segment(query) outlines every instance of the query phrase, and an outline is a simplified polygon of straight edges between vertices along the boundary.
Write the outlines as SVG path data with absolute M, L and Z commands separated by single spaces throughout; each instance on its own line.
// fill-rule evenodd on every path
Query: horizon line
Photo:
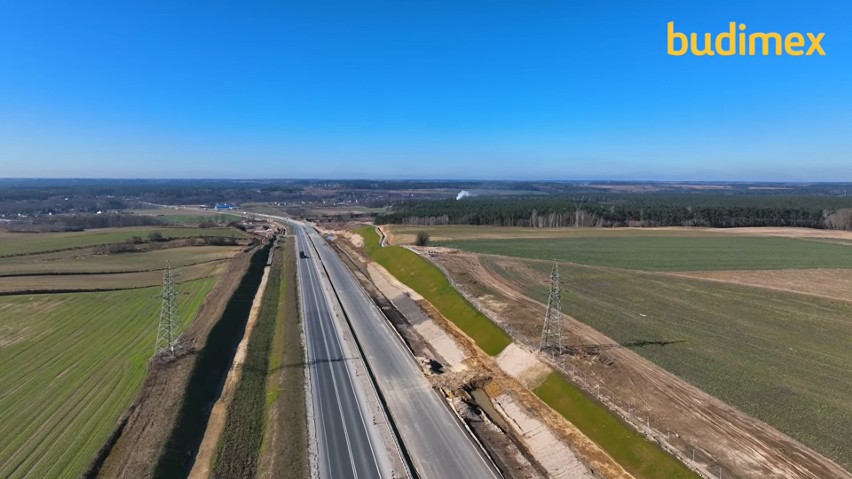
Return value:
M 796 185 L 821 184 L 852 185 L 852 180 L 846 181 L 808 180 L 727 180 L 659 179 L 498 179 L 476 178 L 417 178 L 395 177 L 381 178 L 359 177 L 280 177 L 276 178 L 224 177 L 117 177 L 59 176 L 55 177 L 45 176 L 32 176 L 8 177 L 0 176 L 0 181 L 53 180 L 59 180 L 78 181 L 82 180 L 95 181 L 234 181 L 257 182 L 294 181 L 365 181 L 388 182 L 396 181 L 419 182 L 448 182 L 452 183 L 473 182 L 520 183 L 534 182 L 539 183 L 647 183 L 670 184 L 779 184 Z

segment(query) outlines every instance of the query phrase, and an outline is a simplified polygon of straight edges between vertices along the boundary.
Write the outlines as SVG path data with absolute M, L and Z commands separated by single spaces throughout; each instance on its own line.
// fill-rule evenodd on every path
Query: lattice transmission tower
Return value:
M 561 286 L 557 260 L 554 261 L 550 277 L 550 290 L 547 305 L 547 309 L 542 330 L 540 347 L 540 351 L 549 353 L 553 356 L 563 353 L 564 344 L 564 326 L 562 317 L 561 296 Z
M 162 304 L 157 337 L 155 347 L 155 356 L 170 358 L 174 358 L 179 352 L 181 348 L 180 335 L 180 323 L 177 305 L 177 294 L 174 279 L 174 275 L 169 262 L 167 261 L 163 279 L 163 286 L 161 296 L 162 300 Z

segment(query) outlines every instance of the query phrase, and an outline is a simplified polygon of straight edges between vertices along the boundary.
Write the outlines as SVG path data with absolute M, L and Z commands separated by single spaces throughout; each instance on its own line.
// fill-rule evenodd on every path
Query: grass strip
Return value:
M 366 253 L 398 279 L 425 298 L 447 318 L 473 339 L 482 350 L 492 356 L 496 356 L 511 343 L 510 337 L 498 326 L 472 306 L 449 282 L 445 275 L 437 267 L 413 252 L 398 246 L 381 247 L 378 235 L 373 227 L 364 227 L 355 231 L 364 238 L 365 244 L 364 249 Z
M 239 381 L 234 391 L 234 395 L 228 407 L 225 425 L 220 438 L 212 475 L 213 478 L 254 477 L 257 470 L 259 455 L 264 432 L 266 381 L 273 336 L 275 332 L 283 263 L 280 252 L 274 256 L 257 319 L 248 341 L 246 355 Z
M 308 429 L 305 390 L 306 384 L 305 367 L 298 302 L 295 247 L 293 237 L 286 237 L 284 243 L 283 254 L 279 254 L 279 258 L 283 258 L 283 276 L 280 286 L 275 331 L 270 358 L 266 397 L 269 425 L 264 432 L 260 477 L 279 477 L 282 471 L 287 471 L 287 477 L 308 479 L 310 471 L 308 460 Z
M 551 373 L 533 392 L 548 405 L 567 419 L 599 446 L 631 474 L 639 478 L 695 478 L 699 476 L 615 416 L 603 406 L 588 396 L 557 373 Z

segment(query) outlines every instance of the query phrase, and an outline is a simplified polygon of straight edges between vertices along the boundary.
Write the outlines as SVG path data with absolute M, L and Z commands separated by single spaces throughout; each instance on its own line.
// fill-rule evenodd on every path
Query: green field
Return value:
M 480 348 L 488 354 L 494 356 L 498 355 L 511 341 L 508 335 L 489 319 L 476 310 L 458 291 L 450 285 L 447 279 L 439 269 L 413 252 L 399 246 L 380 247 L 378 235 L 373 227 L 364 227 L 355 231 L 365 239 L 365 252 L 397 278 L 425 298 L 447 318 L 473 339 Z
M 112 290 L 153 286 L 160 283 L 166 262 L 170 262 L 175 271 L 178 283 L 215 275 L 224 262 L 239 250 L 235 246 L 188 246 L 186 247 L 164 248 L 122 253 L 104 254 L 96 247 L 64 250 L 46 253 L 38 253 L 0 257 L 0 293 L 29 293 L 37 291 L 58 292 Z M 154 245 L 141 245 L 145 248 L 169 245 L 163 243 Z M 205 231 L 201 229 L 185 229 L 189 231 Z M 89 234 L 95 235 L 99 232 L 95 230 Z
M 22 294 L 41 292 L 51 293 L 108 291 L 157 286 L 162 284 L 163 273 L 162 269 L 142 272 L 98 274 L 75 274 L 20 276 L 0 276 L 0 293 L 6 295 L 11 293 Z M 173 269 L 176 282 L 180 283 L 214 276 L 224 268 L 224 261 L 218 261 L 199 264 Z
M 793 293 L 675 277 L 663 274 L 568 264 L 559 264 L 563 286 L 563 311 L 602 332 L 621 344 L 642 344 L 646 342 L 671 342 L 665 345 L 633 346 L 636 352 L 709 393 L 770 424 L 847 467 L 852 467 L 852 395 L 852 303 Z M 501 265 L 495 257 L 482 257 L 481 261 L 487 268 L 513 282 L 529 296 L 545 302 L 551 262 L 516 260 L 523 268 Z M 536 280 L 527 277 L 530 266 L 537 272 Z
M 722 236 L 715 234 L 709 236 L 657 235 L 614 236 L 603 234 L 595 237 L 471 240 L 450 241 L 440 242 L 439 245 L 480 253 L 564 261 L 582 264 L 655 271 L 751 270 L 759 269 L 818 268 L 852 268 L 852 249 L 849 245 L 791 238 L 744 236 Z
M 0 477 L 17 478 L 26 477 L 77 478 L 112 431 L 119 417 L 130 403 L 147 372 L 147 362 L 153 351 L 160 306 L 158 287 L 114 292 L 8 296 L 0 299 L 0 395 Z M 191 321 L 214 282 L 213 277 L 178 285 L 180 315 L 184 323 Z
M 637 478 L 662 478 L 671 479 L 700 477 L 655 445 L 645 439 L 642 435 L 623 423 L 605 408 L 589 398 L 581 391 L 556 373 L 551 373 L 540 386 L 533 392 L 546 403 L 566 418 L 589 438 L 599 445 L 624 468 Z
M 195 246 L 191 247 L 170 248 L 141 252 L 117 254 L 95 254 L 87 250 L 77 250 L 54 253 L 38 254 L 0 258 L 0 276 L 28 274 L 110 273 L 142 271 L 149 271 L 163 268 L 168 260 L 174 268 L 225 259 L 233 255 L 236 250 L 234 246 Z
M 147 241 L 149 233 L 160 232 L 164 238 L 207 237 L 221 236 L 225 237 L 246 238 L 246 233 L 233 228 L 150 227 L 132 227 L 130 228 L 115 228 L 88 230 L 83 232 L 53 233 L 18 233 L 0 232 L 0 256 L 28 254 L 75 248 L 81 248 L 106 244 L 122 243 L 137 236 Z

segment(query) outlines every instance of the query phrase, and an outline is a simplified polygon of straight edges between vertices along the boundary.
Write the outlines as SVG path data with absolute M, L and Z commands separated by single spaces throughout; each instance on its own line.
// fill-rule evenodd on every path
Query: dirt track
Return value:
M 723 271 L 674 272 L 666 274 L 751 286 L 796 293 L 843 301 L 852 301 L 852 270 L 846 269 L 792 269 L 790 270 L 757 270 Z
M 690 459 L 694 448 L 695 458 L 713 478 L 718 474 L 720 464 L 726 473 L 741 477 L 763 478 L 767 477 L 852 478 L 850 474 L 836 464 L 762 422 L 739 411 L 656 366 L 629 349 L 613 348 L 593 357 L 565 359 L 561 365 L 590 391 L 599 391 L 602 400 L 635 422 L 651 423 L 653 435 Z M 512 267 L 518 273 L 511 282 L 483 267 L 474 254 L 437 250 L 432 257 L 447 269 L 458 285 L 475 304 L 504 326 L 515 339 L 530 346 L 538 343 L 539 319 L 544 315 L 544 305 L 520 293 L 526 283 L 539 280 L 538 273 L 507 257 L 500 261 L 513 262 Z M 572 318 L 566 317 L 569 343 L 595 345 L 616 343 L 610 338 Z

